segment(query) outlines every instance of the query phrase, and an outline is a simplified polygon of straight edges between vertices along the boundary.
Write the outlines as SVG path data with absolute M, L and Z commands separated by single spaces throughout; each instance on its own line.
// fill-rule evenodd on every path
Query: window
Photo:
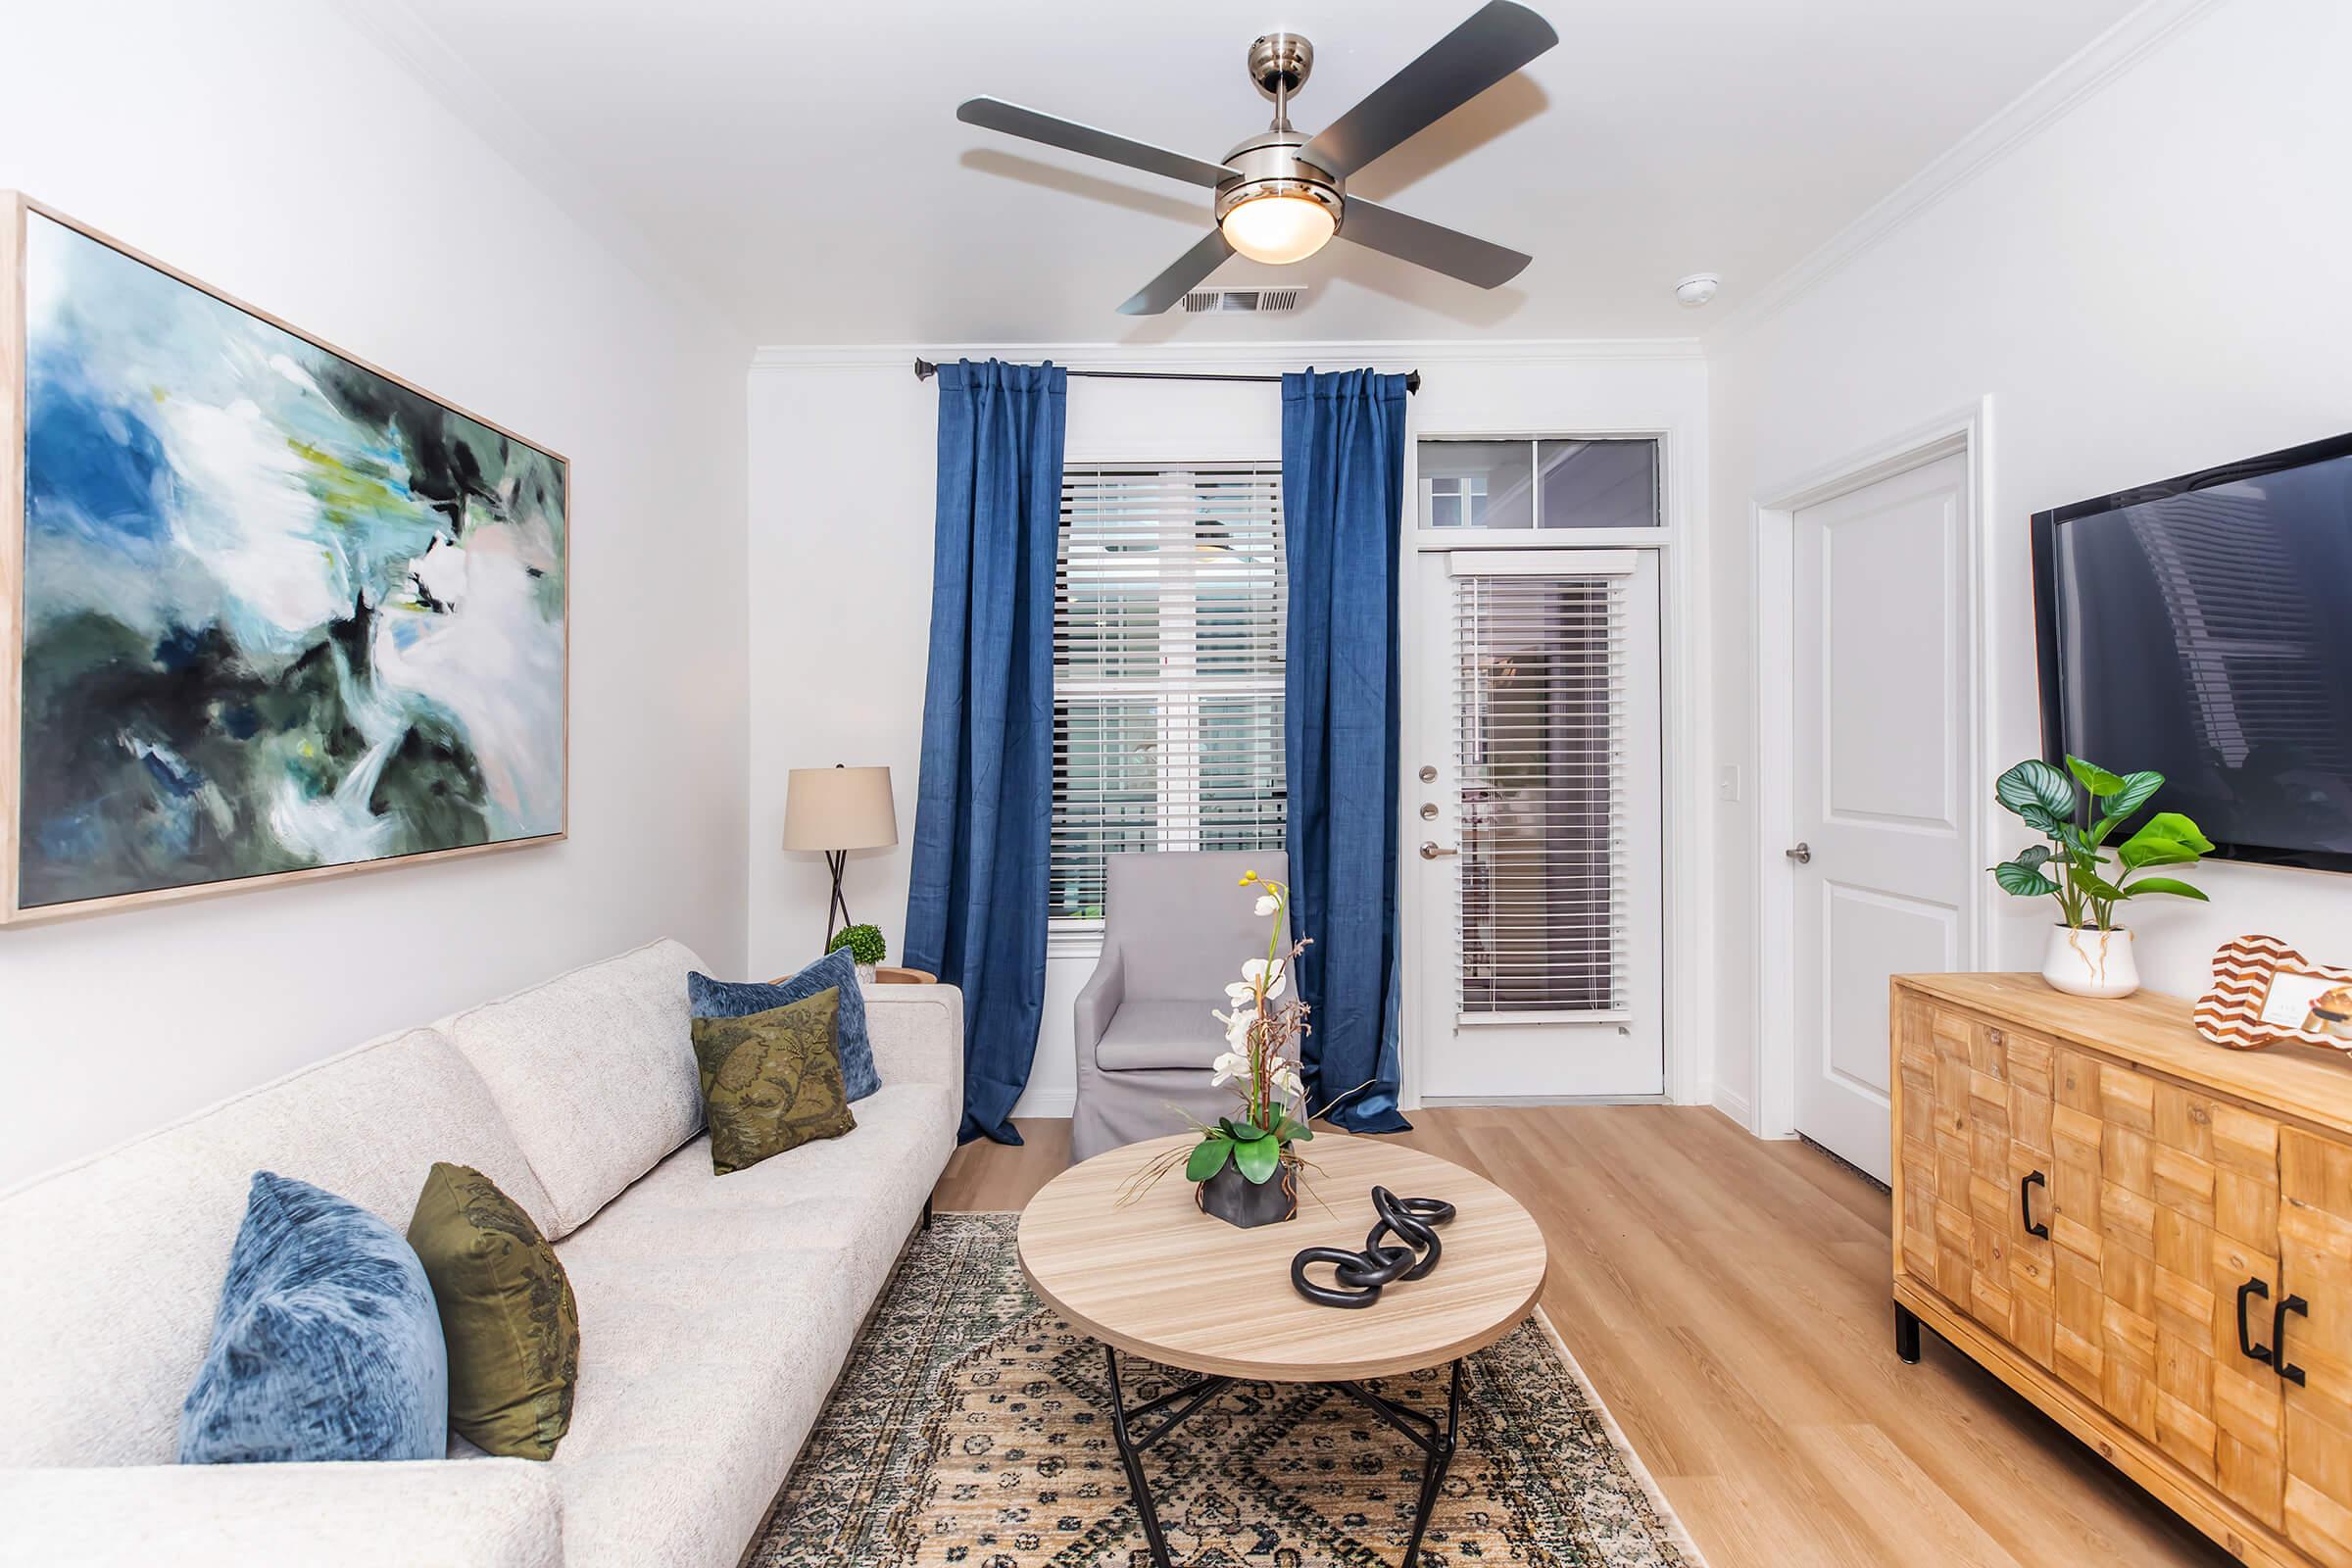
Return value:
M 1275 851 L 1283 847 L 1286 805 L 1283 735 L 1285 572 L 1279 516 L 1279 468 L 1273 464 L 1167 468 L 1066 467 L 1062 486 L 1054 635 L 1054 773 L 1050 860 L 1050 912 L 1054 919 L 1101 919 L 1106 857 L 1112 853 L 1159 850 Z
M 1421 527 L 1429 529 L 1546 529 L 1650 528 L 1659 526 L 1658 442 L 1647 438 L 1592 440 L 1552 438 L 1509 440 L 1426 439 L 1417 444 Z

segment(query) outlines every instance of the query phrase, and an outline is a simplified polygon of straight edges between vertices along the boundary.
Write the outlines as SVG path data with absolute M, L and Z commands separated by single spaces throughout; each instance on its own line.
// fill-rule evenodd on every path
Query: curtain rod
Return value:
M 1068 369 L 1067 375 L 1082 377 L 1220 382 L 1279 382 L 1283 377 L 1278 374 L 1102 370 Z M 914 372 L 918 380 L 927 380 L 936 374 L 938 366 L 918 357 L 914 362 Z M 1408 393 L 1417 393 L 1422 378 L 1416 369 L 1405 373 L 1405 385 Z

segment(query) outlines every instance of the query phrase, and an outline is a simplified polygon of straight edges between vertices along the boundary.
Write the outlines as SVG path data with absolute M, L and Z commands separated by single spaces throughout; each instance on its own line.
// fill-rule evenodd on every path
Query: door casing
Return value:
M 1772 489 L 1752 510 L 1756 574 L 1752 706 L 1758 758 L 1754 798 L 1756 1037 L 1748 1129 L 1764 1138 L 1794 1138 L 1797 1018 L 1792 983 L 1795 872 L 1785 853 L 1793 840 L 1794 515 L 1800 511 L 1956 454 L 1964 456 L 1970 493 L 1966 518 L 1966 657 L 1974 676 L 1968 776 L 1978 787 L 1965 794 L 1966 837 L 1977 864 L 1987 864 L 1986 769 L 1992 749 L 1990 693 L 1997 688 L 1988 640 L 1989 543 L 1985 521 L 1992 485 L 1990 447 L 1992 404 L 1989 396 Z M 1963 967 L 1976 967 L 1993 948 L 1987 878 L 1974 881 L 1963 930 Z

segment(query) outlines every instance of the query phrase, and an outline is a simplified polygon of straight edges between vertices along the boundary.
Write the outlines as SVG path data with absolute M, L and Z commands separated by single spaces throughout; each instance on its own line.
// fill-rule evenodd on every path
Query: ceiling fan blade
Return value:
M 1213 229 L 1161 273 L 1118 308 L 1119 314 L 1131 316 L 1156 315 L 1166 312 L 1234 253 L 1220 228 Z
M 1231 176 L 1232 171 L 1217 165 L 993 98 L 981 97 L 966 101 L 956 111 L 958 121 L 1191 183 L 1211 187 Z
M 1541 16 L 1511 0 L 1493 0 L 1314 137 L 1301 149 L 1300 159 L 1344 177 L 1352 173 L 1537 58 L 1558 41 L 1556 33 Z
M 1491 290 L 1516 276 L 1533 258 L 1446 226 L 1430 222 L 1352 195 L 1346 197 L 1339 237 Z

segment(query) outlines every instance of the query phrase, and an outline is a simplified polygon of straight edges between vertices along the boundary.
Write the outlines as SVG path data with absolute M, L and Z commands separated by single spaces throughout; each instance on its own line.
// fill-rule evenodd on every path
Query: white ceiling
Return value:
M 496 144 L 593 222 L 622 227 L 760 343 L 1618 337 L 1691 334 L 1708 318 L 1676 306 L 1671 285 L 1691 270 L 1723 274 L 1718 316 L 1799 260 L 2133 8 L 2134 0 L 1534 0 L 1562 42 L 1524 71 L 1358 174 L 1351 190 L 1535 255 L 1515 282 L 1489 293 L 1343 243 L 1287 270 L 1229 260 L 1213 281 L 1307 283 L 1308 305 L 1290 318 L 1121 318 L 1114 308 L 1209 227 L 1208 192 L 962 125 L 953 115 L 962 98 L 990 94 L 1214 161 L 1269 118 L 1242 64 L 1250 38 L 1279 24 L 1307 34 L 1318 59 L 1293 119 L 1311 133 L 1474 10 L 1477 0 L 1198 0 L 1184 7 L 1118 0 L 398 0 L 402 52 Z

